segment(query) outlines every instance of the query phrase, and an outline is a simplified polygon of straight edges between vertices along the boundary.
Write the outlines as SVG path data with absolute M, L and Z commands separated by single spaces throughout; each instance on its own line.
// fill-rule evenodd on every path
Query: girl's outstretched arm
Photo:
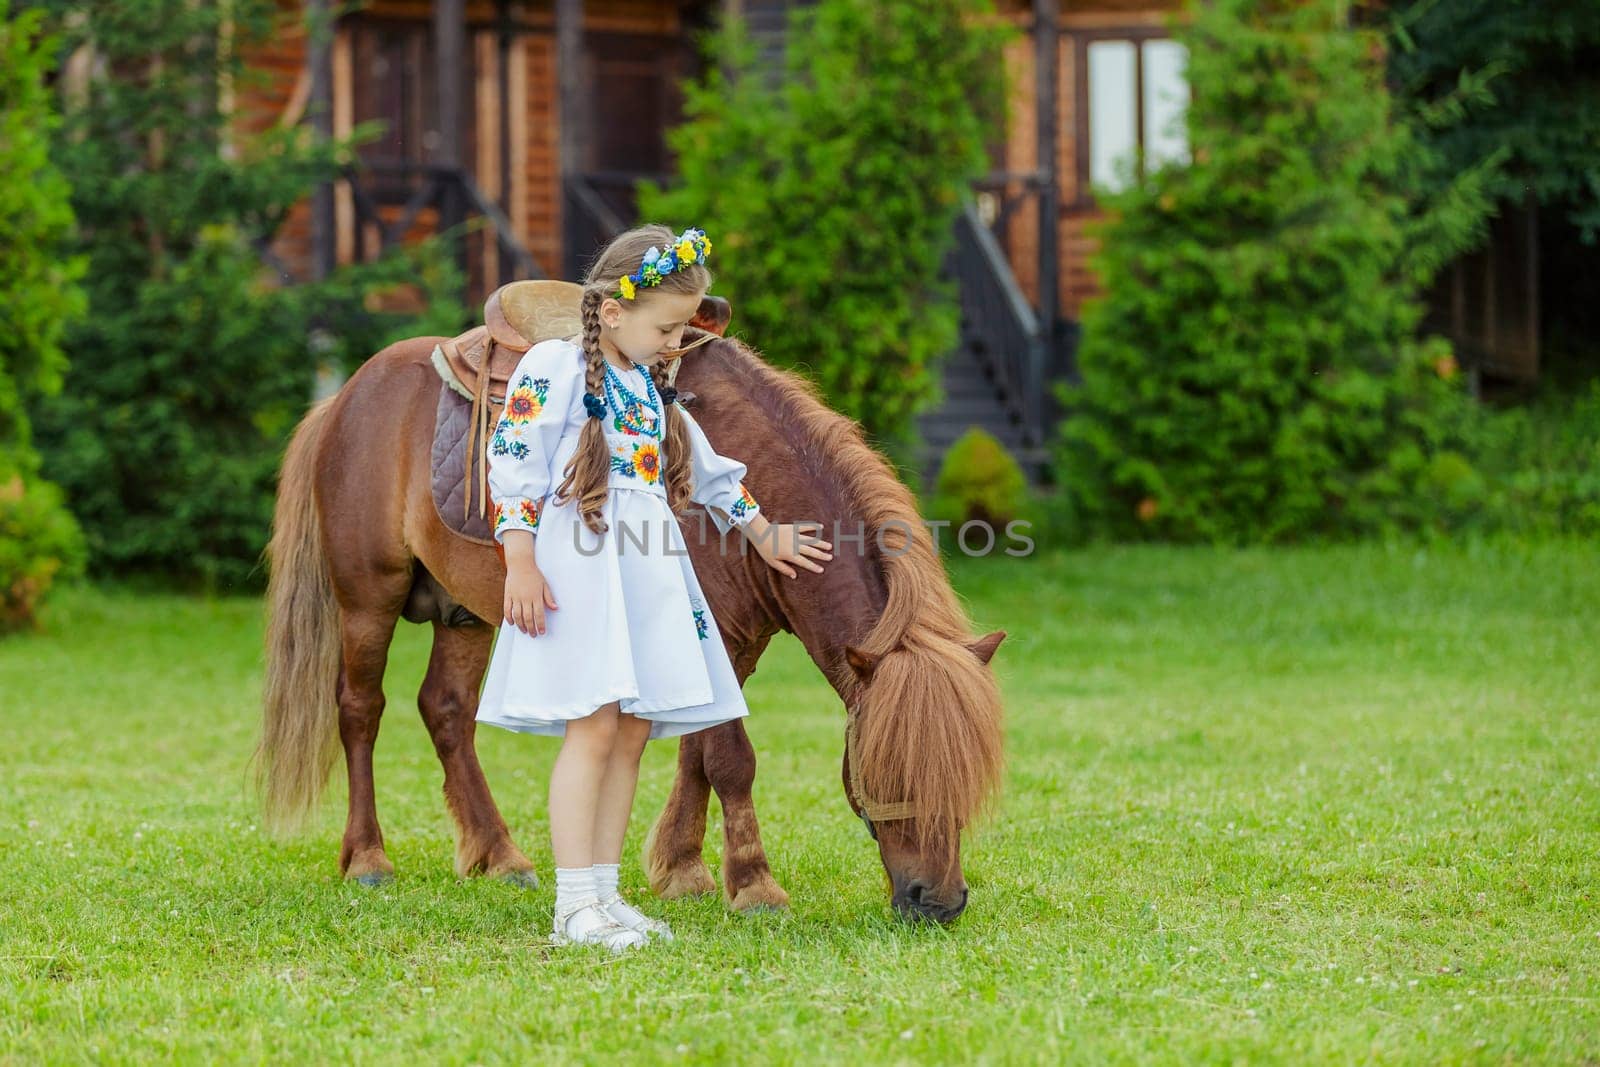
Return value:
M 768 564 L 790 578 L 796 577 L 795 563 L 817 573 L 823 569 L 817 560 L 831 560 L 831 543 L 819 539 L 820 523 L 770 523 L 743 483 L 748 468 L 743 463 L 716 453 L 693 417 L 680 407 L 685 420 L 691 445 L 690 459 L 695 488 L 690 498 L 705 507 L 723 535 L 736 526 Z
M 741 532 L 768 564 L 789 578 L 798 576 L 793 564 L 797 564 L 820 574 L 823 568 L 816 560 L 832 560 L 831 543 L 820 539 L 822 524 L 818 522 L 790 523 L 770 523 L 764 515 L 758 514 L 741 528 Z
M 691 499 L 705 507 L 723 535 L 732 528 L 749 523 L 760 511 L 759 505 L 744 486 L 743 481 L 748 469 L 743 462 L 717 454 L 697 422 L 680 404 L 679 411 L 684 419 L 690 443 L 690 463 L 694 486 Z

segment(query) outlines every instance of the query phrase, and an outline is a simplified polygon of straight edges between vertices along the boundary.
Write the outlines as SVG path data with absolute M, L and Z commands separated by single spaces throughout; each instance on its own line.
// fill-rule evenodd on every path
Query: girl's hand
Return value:
M 531 637 L 546 633 L 545 611 L 558 609 L 553 594 L 542 572 L 532 563 L 509 566 L 505 584 L 503 614 L 506 620 Z
M 814 560 L 832 560 L 831 543 L 817 539 L 822 523 L 816 522 L 795 524 L 787 523 L 768 523 L 758 514 L 746 528 L 749 537 L 759 553 L 769 565 L 790 578 L 797 577 L 797 572 L 791 564 L 797 564 L 819 574 L 824 568 Z M 757 522 L 762 524 L 762 529 L 753 529 Z

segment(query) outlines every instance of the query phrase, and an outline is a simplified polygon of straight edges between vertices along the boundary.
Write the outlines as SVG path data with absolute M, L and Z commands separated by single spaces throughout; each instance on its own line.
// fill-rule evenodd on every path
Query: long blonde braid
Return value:
M 608 525 L 601 516 L 608 495 L 610 452 L 601 419 L 585 418 L 577 447 L 566 467 L 564 480 L 557 490 L 557 499 L 562 502 L 576 497 L 580 518 L 589 529 L 599 536 L 608 530 Z M 585 288 L 581 303 L 583 329 L 581 342 L 585 357 L 585 388 L 590 394 L 603 395 L 604 357 L 599 341 L 601 328 L 599 309 L 605 295 L 604 287 L 591 284 Z
M 684 511 L 689 505 L 693 487 L 689 450 L 690 440 L 685 420 L 677 404 L 666 404 L 663 397 L 663 416 L 666 420 L 663 442 L 666 458 L 662 473 L 667 494 L 669 507 L 675 514 Z M 649 370 L 659 396 L 669 388 L 667 363 L 658 362 Z

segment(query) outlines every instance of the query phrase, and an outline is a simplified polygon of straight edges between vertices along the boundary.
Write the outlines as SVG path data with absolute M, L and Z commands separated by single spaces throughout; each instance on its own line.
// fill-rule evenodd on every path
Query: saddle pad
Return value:
M 491 506 L 485 508 L 486 515 L 479 516 L 479 502 L 475 494 L 469 513 L 463 518 L 464 504 L 467 489 L 466 440 L 471 424 L 472 401 L 441 382 L 430 462 L 432 497 L 436 511 L 445 527 L 464 539 L 486 545 L 495 545 L 489 521 L 493 514 Z M 472 473 L 475 479 L 482 479 L 485 456 L 478 454 L 473 456 Z

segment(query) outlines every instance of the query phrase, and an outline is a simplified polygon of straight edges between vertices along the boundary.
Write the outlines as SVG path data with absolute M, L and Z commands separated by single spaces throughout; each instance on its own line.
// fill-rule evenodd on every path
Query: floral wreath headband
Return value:
M 641 265 L 634 273 L 619 279 L 619 290 L 612 295 L 620 299 L 634 300 L 638 289 L 658 285 L 665 276 L 693 264 L 705 264 L 713 246 L 703 230 L 691 227 L 686 229 L 664 250 L 656 246 L 650 247 L 644 255 Z

